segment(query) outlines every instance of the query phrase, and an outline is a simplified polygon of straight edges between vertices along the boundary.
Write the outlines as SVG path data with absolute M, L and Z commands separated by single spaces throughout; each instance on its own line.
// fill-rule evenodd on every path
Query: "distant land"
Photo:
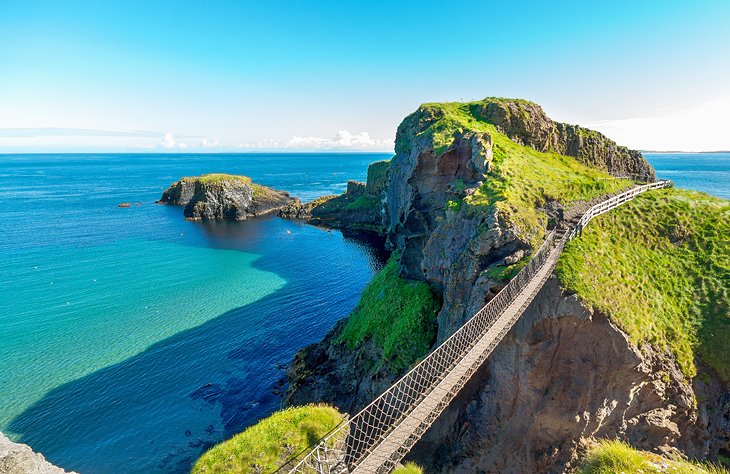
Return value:
M 730 153 L 730 150 L 705 151 L 668 151 L 646 150 L 640 150 L 641 153 L 662 154 L 703 154 L 726 153 Z

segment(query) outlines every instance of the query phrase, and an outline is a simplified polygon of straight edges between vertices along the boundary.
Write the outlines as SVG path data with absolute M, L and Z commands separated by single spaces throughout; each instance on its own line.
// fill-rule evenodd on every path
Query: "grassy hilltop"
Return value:
M 568 244 L 558 264 L 557 273 L 566 288 L 578 294 L 583 300 L 604 312 L 639 345 L 649 343 L 660 350 L 668 350 L 673 354 L 686 376 L 692 378 L 697 372 L 695 361 L 697 356 L 718 372 L 725 382 L 730 383 L 730 361 L 727 350 L 730 334 L 730 201 L 711 197 L 705 194 L 677 189 L 651 191 L 592 221 L 581 236 Z
M 465 206 L 467 213 L 477 213 L 491 206 L 496 206 L 507 221 L 515 225 L 517 231 L 527 240 L 537 244 L 544 235 L 547 217 L 539 208 L 550 201 L 556 201 L 567 206 L 579 200 L 588 200 L 629 187 L 630 181 L 611 179 L 606 170 L 584 164 L 574 157 L 561 154 L 553 150 L 539 151 L 532 147 L 516 143 L 483 115 L 484 108 L 491 104 L 515 104 L 526 107 L 520 109 L 520 113 L 526 115 L 525 120 L 529 119 L 528 107 L 540 107 L 531 102 L 517 99 L 503 99 L 489 98 L 481 101 L 462 103 L 428 103 L 423 105 L 405 121 L 413 122 L 418 131 L 417 138 L 430 141 L 436 155 L 446 152 L 458 138 L 466 134 L 479 134 L 491 136 L 493 157 L 490 169 L 483 184 L 473 194 L 447 204 L 450 209 L 458 210 Z M 402 139 L 396 142 L 396 153 L 409 153 L 412 142 Z

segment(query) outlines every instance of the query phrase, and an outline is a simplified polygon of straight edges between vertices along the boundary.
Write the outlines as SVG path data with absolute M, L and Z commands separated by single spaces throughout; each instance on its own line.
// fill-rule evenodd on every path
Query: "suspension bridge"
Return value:
M 359 473 L 388 473 L 395 468 L 487 358 L 527 308 L 552 273 L 566 243 L 580 233 L 592 219 L 631 200 L 647 191 L 672 186 L 671 181 L 661 180 L 652 183 L 636 186 L 627 191 L 604 200 L 588 209 L 578 221 L 551 232 L 529 262 L 502 290 L 460 328 L 382 394 L 355 415 L 344 421 L 324 437 L 310 450 L 300 454 L 283 466 L 277 472 L 330 474 Z

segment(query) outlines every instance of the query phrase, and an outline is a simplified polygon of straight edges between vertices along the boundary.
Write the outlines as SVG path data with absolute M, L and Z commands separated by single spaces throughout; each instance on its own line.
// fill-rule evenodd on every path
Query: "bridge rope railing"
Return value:
M 566 232 L 560 239 L 556 239 L 555 231 L 550 232 L 543 243 L 514 278 L 461 327 L 384 392 L 355 415 L 344 421 L 322 438 L 314 448 L 296 455 L 280 468 L 277 472 L 330 474 L 350 472 L 378 446 L 434 389 L 471 350 L 490 329 L 506 309 L 527 286 L 544 265 L 555 249 L 559 252 L 567 241 L 578 235 L 591 219 L 625 203 L 641 193 L 671 185 L 671 181 L 659 181 L 653 183 L 637 186 L 591 207 L 581 218 L 576 226 Z M 462 376 L 453 393 L 446 395 L 433 414 L 421 422 L 418 430 L 393 457 L 384 461 L 385 470 L 392 469 L 415 443 L 488 355 L 504 334 L 500 334 L 483 357 L 479 357 L 472 370 Z M 509 331 L 511 324 L 502 332 Z

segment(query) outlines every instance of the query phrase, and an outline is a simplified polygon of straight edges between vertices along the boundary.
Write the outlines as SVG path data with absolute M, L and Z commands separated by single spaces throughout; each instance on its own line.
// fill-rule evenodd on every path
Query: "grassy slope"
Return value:
M 386 363 L 395 370 L 404 369 L 427 352 L 436 336 L 435 317 L 441 305 L 431 289 L 426 283 L 406 280 L 398 276 L 397 254 L 395 255 L 367 286 L 361 296 L 360 302 L 348 319 L 339 340 L 352 349 L 361 346 L 364 341 L 371 340 L 382 349 Z
M 679 460 L 670 460 L 654 454 L 633 449 L 628 445 L 619 441 L 602 441 L 588 453 L 579 472 L 583 474 L 613 474 L 618 473 L 631 474 L 654 473 L 663 472 L 667 473 L 686 474 L 694 473 L 699 474 L 725 474 L 729 473 L 724 469 L 710 465 L 697 464 Z
M 192 470 L 192 474 L 217 473 L 250 473 L 273 472 L 289 458 L 312 445 L 341 422 L 343 417 L 336 409 L 322 405 L 308 405 L 308 406 L 288 408 L 277 412 L 245 430 L 229 440 L 215 446 L 206 452 L 195 464 Z
M 582 236 L 569 243 L 559 262 L 557 272 L 564 285 L 577 293 L 586 301 L 607 314 L 638 344 L 645 341 L 661 349 L 669 349 L 689 378 L 696 374 L 694 359 L 697 354 L 719 373 L 726 382 L 730 382 L 730 360 L 727 356 L 727 344 L 730 339 L 730 318 L 728 298 L 730 293 L 730 201 L 715 198 L 699 193 L 676 189 L 667 189 L 644 194 L 631 202 L 592 221 Z
M 630 183 L 624 180 L 600 179 L 609 177 L 606 173 L 587 167 L 573 158 L 554 153 L 543 153 L 526 146 L 518 145 L 480 117 L 478 111 L 478 102 L 466 103 L 439 103 L 425 104 L 420 108 L 423 113 L 431 113 L 440 117 L 421 133 L 431 137 L 436 154 L 447 150 L 457 136 L 469 131 L 488 133 L 493 139 L 493 167 L 484 183 L 475 193 L 464 200 L 469 210 L 476 212 L 495 204 L 508 221 L 513 223 L 523 239 L 536 244 L 543 238 L 547 217 L 536 208 L 553 199 L 567 205 L 580 200 L 588 200 L 629 187 Z M 462 207 L 455 203 L 449 203 L 449 207 L 456 209 Z M 502 99 L 485 99 L 489 101 L 498 101 Z

